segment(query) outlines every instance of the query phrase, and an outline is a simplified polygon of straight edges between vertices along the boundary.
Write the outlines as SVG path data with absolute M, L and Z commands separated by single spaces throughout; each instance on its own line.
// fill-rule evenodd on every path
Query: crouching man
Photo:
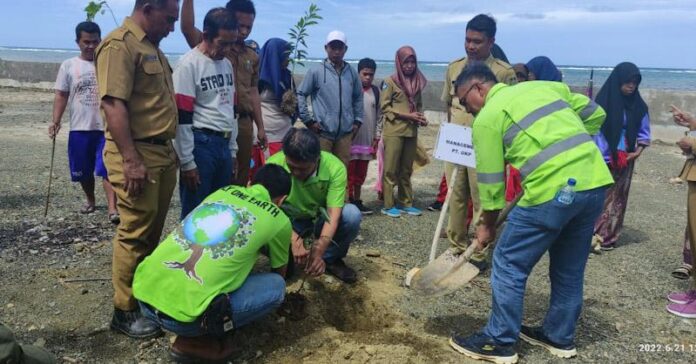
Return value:
M 139 302 L 144 316 L 177 335 L 170 352 L 175 361 L 192 362 L 227 362 L 238 352 L 231 341 L 231 330 L 241 327 L 261 318 L 281 305 L 284 299 L 285 287 L 284 279 L 292 230 L 290 220 L 279 207 L 290 192 L 291 184 L 290 175 L 279 165 L 266 165 L 257 172 L 250 187 L 230 186 L 219 189 L 203 200 L 136 270 L 132 291 Z M 250 273 L 263 247 L 267 247 L 273 273 Z
M 283 207 L 291 218 L 293 227 L 292 250 L 293 260 L 291 266 L 305 267 L 305 272 L 314 276 L 321 275 L 326 271 L 346 283 L 355 283 L 357 279 L 355 271 L 346 265 L 343 259 L 347 254 L 351 243 L 359 233 L 361 221 L 361 213 L 355 205 L 345 203 L 347 180 L 347 172 L 344 163 L 331 153 L 321 151 L 319 137 L 307 129 L 291 129 L 284 138 L 282 152 L 277 153 L 267 160 L 267 164 L 278 164 L 291 173 L 292 188 L 286 203 Z M 304 238 L 313 234 L 316 239 L 312 248 L 306 249 L 304 245 Z M 326 214 L 321 213 L 322 208 L 326 208 Z

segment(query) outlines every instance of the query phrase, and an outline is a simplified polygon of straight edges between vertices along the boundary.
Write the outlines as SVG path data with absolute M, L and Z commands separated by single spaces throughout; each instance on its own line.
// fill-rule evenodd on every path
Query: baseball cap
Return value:
M 340 31 L 336 30 L 330 32 L 327 36 L 326 40 L 325 45 L 327 45 L 331 42 L 336 40 L 340 41 L 346 45 L 347 45 L 347 39 L 344 33 Z

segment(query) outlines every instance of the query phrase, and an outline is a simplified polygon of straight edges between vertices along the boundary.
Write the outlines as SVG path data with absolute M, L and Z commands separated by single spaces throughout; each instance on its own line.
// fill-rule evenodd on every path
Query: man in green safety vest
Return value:
M 606 187 L 614 182 L 600 153 L 590 136 L 598 132 L 605 118 L 604 110 L 584 95 L 572 93 L 564 83 L 539 81 L 525 82 L 512 87 L 499 82 L 486 64 L 472 63 L 458 77 L 455 84 L 457 97 L 466 110 L 476 116 L 473 125 L 473 141 L 476 158 L 479 195 L 483 212 L 476 233 L 480 246 L 488 245 L 495 238 L 495 223 L 498 213 L 505 205 L 504 163 L 509 163 L 521 172 L 524 195 L 508 216 L 507 224 L 498 240 L 493 256 L 491 283 L 493 299 L 492 310 L 488 323 L 480 332 L 467 337 L 454 335 L 449 342 L 458 351 L 472 358 L 500 363 L 516 363 L 518 358 L 513 346 L 519 337 L 531 344 L 544 347 L 554 355 L 567 358 L 577 355 L 574 343 L 576 323 L 582 308 L 584 270 L 589 253 L 594 224 L 602 209 Z M 548 250 L 550 258 L 549 276 L 551 283 L 550 306 L 542 326 L 537 327 L 521 326 L 526 280 L 533 267 Z

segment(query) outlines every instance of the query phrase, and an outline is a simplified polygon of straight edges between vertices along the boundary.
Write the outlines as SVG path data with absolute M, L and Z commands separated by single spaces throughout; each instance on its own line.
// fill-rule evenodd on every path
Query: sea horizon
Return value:
M 651 89 L 667 90 L 696 91 L 696 69 L 680 68 L 642 67 L 638 64 L 643 76 L 642 88 Z M 79 50 L 75 49 L 10 46 L 0 46 L 0 59 L 7 61 L 51 63 L 60 63 L 65 60 L 79 55 Z M 590 79 L 590 73 L 594 70 L 593 83 L 595 88 L 601 87 L 614 66 L 600 65 L 557 65 L 563 74 L 565 82 L 572 86 L 587 86 Z M 446 68 L 450 61 L 419 61 L 419 67 L 429 81 L 443 81 Z M 375 59 L 377 65 L 376 78 L 386 78 L 394 72 L 394 60 Z M 320 63 L 324 58 L 311 57 L 302 61 L 306 63 L 304 67 L 298 65 L 294 71 L 298 74 L 304 74 L 307 67 Z M 164 52 L 171 64 L 175 66 L 178 60 L 184 53 L 176 52 Z M 356 67 L 359 59 L 347 57 L 346 61 Z M 511 60 L 512 64 L 518 62 Z

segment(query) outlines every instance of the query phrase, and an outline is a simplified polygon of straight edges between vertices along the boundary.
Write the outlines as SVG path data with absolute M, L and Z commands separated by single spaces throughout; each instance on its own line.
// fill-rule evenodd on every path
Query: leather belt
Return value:
M 168 139 L 148 138 L 142 138 L 140 139 L 134 139 L 134 142 L 149 144 L 164 146 L 168 146 L 169 141 Z
M 208 128 L 204 128 L 192 127 L 192 130 L 204 133 L 206 134 L 218 136 L 226 139 L 230 139 L 231 137 L 232 132 L 225 132 L 214 130 Z

